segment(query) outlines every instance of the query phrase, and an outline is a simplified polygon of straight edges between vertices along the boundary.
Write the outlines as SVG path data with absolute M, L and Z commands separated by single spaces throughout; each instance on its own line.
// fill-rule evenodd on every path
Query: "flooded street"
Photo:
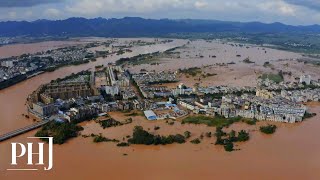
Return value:
M 245 180 L 296 179 L 316 180 L 320 179 L 320 130 L 320 104 L 316 104 L 310 109 L 319 115 L 304 122 L 295 124 L 277 124 L 278 128 L 276 133 L 272 135 L 263 135 L 258 131 L 259 125 L 246 127 L 255 131 L 251 133 L 249 141 L 238 146 L 241 150 L 229 153 L 224 151 L 222 147 L 214 145 L 214 138 L 205 138 L 201 144 L 195 145 L 190 143 L 161 146 L 141 146 L 117 147 L 115 143 L 104 143 L 96 144 L 92 142 L 92 138 L 77 137 L 62 145 L 54 145 L 54 165 L 53 170 L 49 171 L 40 170 L 27 172 L 7 171 L 10 167 L 11 155 L 11 142 L 27 142 L 26 138 L 34 135 L 36 131 L 30 132 L 4 142 L 0 143 L 0 180 L 21 179 L 27 180 L 86 179 L 136 179 L 147 180 L 154 179 L 158 180 L 169 179 L 241 179 Z M 171 43 L 148 46 L 134 47 L 133 52 L 118 56 L 114 55 L 104 59 L 99 58 L 96 62 L 75 66 L 64 67 L 52 72 L 43 74 L 22 82 L 16 85 L 0 91 L 0 134 L 34 123 L 31 119 L 26 119 L 21 115 L 26 113 L 25 101 L 28 95 L 40 85 L 65 76 L 103 64 L 114 62 L 122 57 L 127 57 L 150 52 L 162 51 L 185 44 L 185 40 L 177 40 Z M 140 117 L 135 117 L 132 124 L 104 130 L 100 128 L 93 122 L 83 123 L 84 129 L 83 134 L 91 132 L 102 133 L 109 138 L 117 138 L 132 134 L 132 129 L 136 124 L 152 129 L 156 125 L 161 127 L 160 132 L 164 134 L 182 133 L 186 130 L 190 130 L 196 138 L 203 132 L 214 131 L 212 127 L 176 124 L 172 127 L 162 121 L 156 122 L 149 122 Z M 113 117 L 120 120 L 124 117 L 114 112 Z

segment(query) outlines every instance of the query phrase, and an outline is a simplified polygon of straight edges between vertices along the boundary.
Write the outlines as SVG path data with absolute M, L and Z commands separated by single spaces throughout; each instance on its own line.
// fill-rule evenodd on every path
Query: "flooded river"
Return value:
M 238 146 L 241 150 L 230 153 L 226 152 L 220 147 L 214 145 L 214 139 L 205 139 L 199 146 L 188 143 L 180 145 L 156 146 L 133 146 L 122 148 L 116 147 L 115 143 L 106 143 L 94 144 L 91 138 L 84 138 L 80 137 L 70 140 L 66 144 L 54 146 L 54 166 L 52 171 L 6 171 L 10 167 L 11 149 L 10 142 L 27 142 L 26 137 L 33 136 L 35 131 L 11 139 L 0 144 L 0 180 L 19 179 L 29 180 L 84 179 L 178 179 L 297 179 L 315 180 L 320 179 L 320 142 L 318 138 L 320 134 L 320 120 L 317 116 L 300 124 L 277 124 L 279 128 L 274 135 L 266 136 L 257 131 L 251 133 L 251 140 Z M 137 54 L 165 50 L 184 43 L 182 40 L 167 44 L 137 47 L 132 53 L 119 56 L 114 56 L 84 65 L 65 67 L 53 72 L 43 74 L 1 91 L 0 92 L 0 134 L 34 123 L 29 119 L 24 119 L 21 115 L 26 113 L 25 102 L 27 96 L 41 84 L 50 82 L 51 80 L 94 67 L 98 65 L 113 62 L 121 57 L 132 56 Z M 214 129 L 203 126 L 177 125 L 170 127 L 163 122 L 150 122 L 137 118 L 132 125 L 124 126 L 119 129 L 112 129 L 103 133 L 108 137 L 131 133 L 133 125 L 141 125 L 151 128 L 156 124 L 160 126 L 163 133 L 186 130 L 184 128 L 192 128 L 191 132 L 198 134 L 204 131 L 213 131 Z M 84 133 L 95 126 L 90 123 L 84 125 L 85 129 Z M 319 105 L 312 107 L 312 111 L 320 114 Z M 249 128 L 256 131 L 259 126 L 253 126 Z

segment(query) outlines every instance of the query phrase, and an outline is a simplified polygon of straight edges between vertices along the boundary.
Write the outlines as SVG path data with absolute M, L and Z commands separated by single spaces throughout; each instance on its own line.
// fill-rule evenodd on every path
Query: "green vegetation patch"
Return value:
M 303 117 L 303 119 L 306 119 L 311 118 L 317 115 L 316 113 L 312 113 L 306 112 Z
M 184 134 L 185 138 L 187 139 L 191 137 L 191 132 L 187 131 L 185 131 Z
M 52 121 L 42 127 L 35 135 L 37 137 L 53 137 L 53 143 L 56 144 L 62 144 L 71 138 L 76 137 L 78 136 L 78 132 L 84 129 L 82 127 L 72 123 L 63 123 Z M 48 139 L 40 139 L 46 142 L 48 142 Z
M 114 118 L 110 118 L 110 119 L 99 121 L 98 122 L 103 129 L 113 127 L 121 126 L 123 125 L 132 123 L 133 119 L 132 121 L 132 118 L 129 118 L 127 119 L 123 122 L 118 121 L 113 119 Z
M 201 142 L 199 138 L 197 138 L 190 141 L 192 144 L 200 144 Z
M 225 144 L 224 147 L 225 151 L 230 152 L 234 150 L 234 146 L 233 143 L 229 142 Z
M 116 145 L 119 147 L 125 147 L 129 146 L 129 143 L 123 142 L 119 143 Z
M 102 136 L 101 134 L 97 135 L 91 134 L 91 135 L 93 138 L 93 142 L 97 143 L 104 142 L 119 142 L 119 140 L 114 139 L 110 139 Z
M 136 126 L 133 133 L 132 138 L 128 139 L 128 143 L 133 144 L 155 145 L 164 145 L 168 144 L 179 143 L 180 144 L 185 143 L 185 138 L 183 135 L 179 134 L 166 136 L 154 135 L 143 129 L 144 128 L 140 126 Z
M 212 117 L 206 116 L 190 116 L 182 120 L 182 123 L 197 124 L 206 124 L 207 126 L 211 126 L 215 127 L 219 126 L 223 127 L 224 126 L 228 126 L 236 122 L 239 122 L 241 119 L 241 117 L 227 118 L 225 118 L 221 116 L 215 115 L 217 116 Z
M 276 131 L 277 127 L 276 125 L 268 125 L 266 126 L 261 126 L 260 129 L 261 132 L 267 134 L 272 134 Z
M 104 129 L 106 128 L 113 127 L 121 126 L 122 124 L 122 123 L 111 118 L 111 119 L 100 121 L 99 122 L 100 126 Z
M 192 68 L 184 69 L 179 69 L 179 72 L 183 74 L 189 75 L 194 77 L 195 76 L 198 74 L 201 74 L 202 72 L 201 68 L 197 67 L 190 67 Z
M 272 82 L 278 83 L 282 82 L 284 80 L 283 76 L 279 73 L 278 74 L 274 74 L 270 73 L 271 74 L 263 74 L 261 77 L 262 80 L 266 80 L 268 77 L 268 79 L 274 81 Z
M 233 130 L 229 133 L 225 133 L 222 129 L 222 127 L 218 127 L 217 126 L 215 135 L 217 139 L 216 140 L 215 145 L 223 145 L 225 150 L 226 151 L 230 152 L 234 150 L 233 147 L 234 147 L 233 143 L 236 142 L 244 142 L 249 140 L 250 138 L 248 131 L 242 130 L 237 133 L 237 132 Z
M 256 119 L 251 119 L 243 118 L 241 121 L 249 125 L 255 125 L 257 121 Z

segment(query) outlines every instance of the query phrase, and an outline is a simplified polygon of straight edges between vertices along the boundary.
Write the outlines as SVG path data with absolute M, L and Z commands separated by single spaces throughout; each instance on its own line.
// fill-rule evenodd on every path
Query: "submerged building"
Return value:
M 300 83 L 305 83 L 306 85 L 310 85 L 311 83 L 311 76 L 309 75 L 301 75 L 300 78 Z
M 157 120 L 157 115 L 151 110 L 146 110 L 148 111 L 144 111 L 144 113 L 145 117 L 149 120 Z

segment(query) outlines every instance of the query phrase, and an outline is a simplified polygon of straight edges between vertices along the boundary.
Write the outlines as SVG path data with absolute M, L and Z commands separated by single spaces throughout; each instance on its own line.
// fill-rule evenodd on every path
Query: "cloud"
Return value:
M 263 3 L 261 3 L 257 6 L 261 11 L 270 13 L 275 14 L 277 14 L 287 16 L 295 16 L 297 9 L 296 7 L 290 4 L 286 3 L 282 1 L 267 1 Z
M 58 9 L 50 8 L 45 10 L 45 14 L 50 17 L 51 16 L 55 16 L 56 17 L 60 15 L 60 11 Z
M 302 6 L 315 10 L 320 11 L 320 1 L 318 0 L 283 0 L 286 2 L 290 4 L 299 5 L 297 6 Z
M 63 19 L 71 17 L 81 17 L 90 18 L 101 17 L 110 18 L 112 17 L 119 18 L 127 16 L 137 16 L 145 18 L 153 18 L 157 19 L 161 18 L 178 19 L 188 18 L 197 19 L 212 19 L 232 21 L 258 21 L 270 23 L 273 22 L 281 22 L 289 24 L 311 24 L 320 23 L 320 0 L 0 0 L 0 21 L 16 19 L 17 20 L 35 20 L 39 18 L 56 19 Z M 10 11 L 16 11 L 16 16 L 9 16 Z M 33 13 L 26 13 L 30 10 Z
M 196 1 L 194 5 L 195 5 L 195 7 L 199 9 L 204 8 L 208 5 L 206 2 L 202 1 Z
M 30 17 L 34 14 L 33 13 L 31 10 L 29 10 L 25 12 L 25 16 Z
M 62 2 L 65 0 L 0 0 L 0 7 L 11 7 L 9 8 L 16 7 L 29 7 L 43 4 L 56 3 Z
M 17 17 L 17 13 L 14 11 L 10 11 L 8 14 L 10 19 L 15 19 Z
M 193 0 L 133 0 L 77 0 L 67 5 L 66 9 L 68 12 L 89 15 L 95 15 L 108 12 L 109 13 L 146 13 L 153 12 L 161 10 L 178 9 L 183 9 L 186 7 L 191 7 Z

